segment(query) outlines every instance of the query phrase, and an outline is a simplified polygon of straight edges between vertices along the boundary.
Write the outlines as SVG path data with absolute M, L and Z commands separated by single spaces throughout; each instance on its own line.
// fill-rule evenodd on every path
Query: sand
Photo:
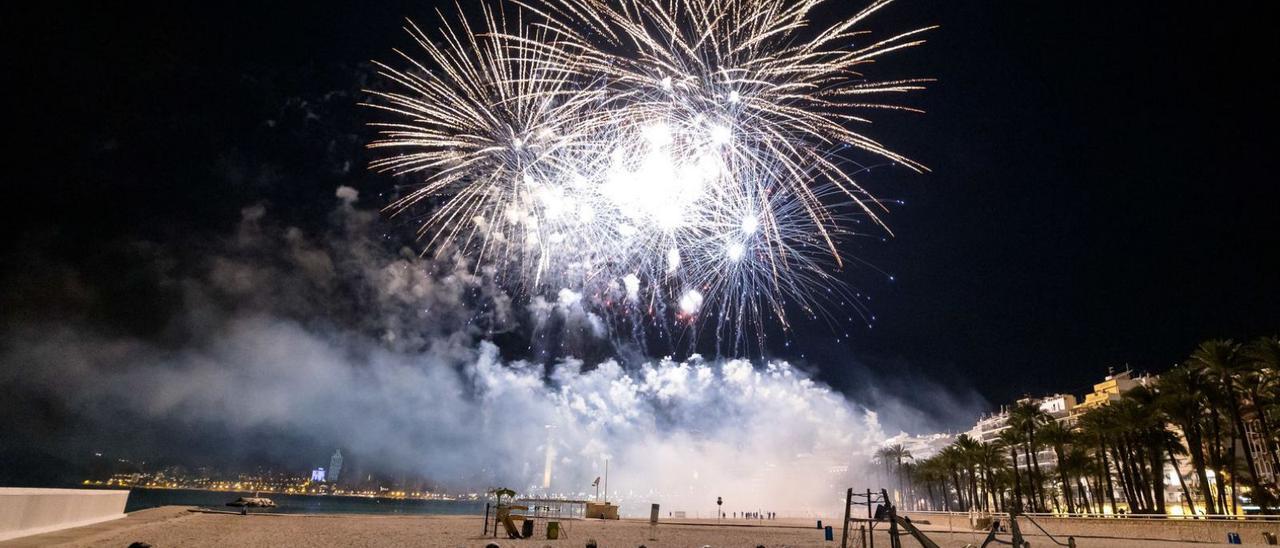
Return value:
M 713 520 L 679 520 L 660 524 L 651 540 L 649 523 L 642 520 L 600 521 L 575 521 L 567 523 L 567 538 L 555 541 L 542 539 L 512 540 L 481 537 L 481 516 L 380 516 L 256 515 L 246 516 L 192 512 L 186 507 L 165 507 L 134 512 L 121 520 L 0 543 L 0 548 L 47 546 L 103 547 L 124 548 L 136 540 L 149 543 L 157 548 L 222 546 L 273 547 L 363 546 L 374 547 L 423 546 L 428 547 L 483 546 L 491 541 L 503 547 L 583 547 L 588 539 L 595 539 L 601 547 L 698 547 L 707 546 L 830 547 L 839 546 L 840 529 L 835 529 L 835 542 L 824 542 L 822 533 L 811 520 L 779 520 L 771 522 L 726 521 L 718 524 Z M 1132 548 L 1138 546 L 1156 546 L 1165 548 L 1214 546 L 1220 544 L 1150 540 L 1161 537 L 1157 522 L 1143 540 L 1105 538 L 1106 528 L 1098 529 L 1099 536 L 1077 536 L 1077 546 L 1103 548 Z M 970 532 L 950 533 L 935 523 L 929 536 L 942 547 L 980 546 L 984 535 Z M 1029 536 L 1034 547 L 1055 546 L 1043 536 Z M 874 542 L 877 547 L 889 547 L 888 537 L 881 531 Z M 1244 538 L 1246 544 L 1261 544 L 1261 538 Z M 904 539 L 903 547 L 920 546 L 911 539 Z

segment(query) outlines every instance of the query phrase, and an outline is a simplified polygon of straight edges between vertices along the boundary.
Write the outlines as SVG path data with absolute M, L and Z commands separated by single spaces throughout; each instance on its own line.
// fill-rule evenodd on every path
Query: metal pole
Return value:
M 890 524 L 889 533 L 891 548 L 901 548 L 901 542 L 898 533 L 898 529 L 896 509 L 890 501 L 886 490 L 882 489 L 882 495 L 887 512 Z
M 850 517 L 850 509 L 853 493 L 852 488 L 847 488 L 846 501 L 844 511 L 844 516 L 841 539 L 841 548 L 847 548 L 848 529 Z
M 484 526 L 482 532 L 482 536 L 488 534 L 488 528 L 490 509 L 490 503 L 486 502 L 485 514 L 484 519 Z

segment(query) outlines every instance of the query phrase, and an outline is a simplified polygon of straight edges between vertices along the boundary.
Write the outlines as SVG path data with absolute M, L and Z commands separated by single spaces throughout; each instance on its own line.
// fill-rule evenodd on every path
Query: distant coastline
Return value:
M 417 498 L 355 494 L 281 493 L 262 491 L 230 490 L 159 486 L 106 486 L 86 485 L 90 488 L 115 489 L 130 489 L 126 512 L 165 506 L 190 506 L 223 508 L 226 503 L 242 496 L 252 496 L 256 494 L 271 498 L 279 505 L 269 513 L 301 514 L 411 514 L 434 515 L 466 515 L 483 513 L 485 501 L 435 498 Z

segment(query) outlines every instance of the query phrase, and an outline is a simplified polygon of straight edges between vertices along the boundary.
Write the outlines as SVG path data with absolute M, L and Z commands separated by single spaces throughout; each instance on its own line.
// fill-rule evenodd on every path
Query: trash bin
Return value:
M 533 534 L 534 526 L 534 521 L 527 519 L 523 520 L 521 534 L 522 538 L 531 538 Z
M 560 523 L 557 521 L 549 521 L 547 524 L 547 530 L 546 528 L 547 536 L 547 540 L 558 540 L 560 533 Z
M 1263 532 L 1262 534 L 1266 545 L 1277 545 L 1277 536 L 1275 533 L 1267 532 Z

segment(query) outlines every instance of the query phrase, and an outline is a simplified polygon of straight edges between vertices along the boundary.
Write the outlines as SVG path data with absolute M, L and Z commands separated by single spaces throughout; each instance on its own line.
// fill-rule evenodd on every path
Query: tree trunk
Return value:
M 980 509 L 980 501 L 978 489 L 978 475 L 973 466 L 969 466 L 967 470 L 969 477 L 971 507 L 974 509 Z
M 1038 451 L 1036 451 L 1035 436 L 1034 427 L 1030 427 L 1028 434 L 1034 468 L 1034 472 L 1033 476 L 1036 484 L 1038 506 L 1042 512 L 1047 508 L 1045 501 L 1043 490 L 1043 477 L 1038 460 Z
M 1126 450 L 1125 452 L 1122 445 L 1123 440 L 1119 440 L 1112 446 L 1112 457 L 1116 464 L 1117 473 L 1116 475 L 1120 482 L 1121 491 L 1123 492 L 1129 512 L 1133 512 L 1136 499 L 1136 495 L 1133 489 L 1132 484 L 1131 472 L 1126 459 Z
M 1014 510 L 1020 514 L 1023 510 L 1020 476 L 1017 465 L 1017 449 L 1012 445 L 1010 445 L 1011 465 L 1014 487 Z
M 1250 479 L 1250 485 L 1254 493 L 1260 494 L 1265 492 L 1260 480 L 1253 452 L 1247 436 L 1247 431 L 1244 424 L 1240 407 L 1240 403 L 1231 379 L 1228 375 L 1224 380 L 1228 394 L 1232 419 L 1239 438 L 1242 442 Z M 1264 514 L 1269 513 L 1265 497 L 1254 496 Z
M 1102 474 L 1106 484 L 1106 489 L 1111 508 L 1113 514 L 1118 514 L 1118 510 L 1110 465 L 1107 458 L 1107 449 L 1105 441 L 1100 440 L 1099 445 L 1099 452 L 1102 462 Z
M 1148 454 L 1151 461 L 1152 471 L 1151 475 L 1153 487 L 1153 494 L 1155 501 L 1155 513 L 1162 515 L 1166 515 L 1165 484 L 1165 477 L 1163 473 L 1164 465 L 1164 451 L 1161 449 L 1163 444 L 1154 438 L 1148 448 Z
M 1075 513 L 1074 503 L 1071 490 L 1071 486 L 1065 466 L 1065 447 L 1061 444 L 1054 445 L 1056 455 L 1058 460 L 1057 467 L 1062 487 L 1061 488 L 1064 495 L 1064 500 L 1069 514 Z
M 1231 478 L 1231 512 L 1234 516 L 1239 514 L 1238 507 L 1239 497 L 1238 484 L 1237 480 L 1238 476 L 1237 470 L 1238 466 L 1238 458 L 1236 448 L 1236 440 L 1234 436 L 1230 439 L 1230 450 L 1227 464 L 1229 468 L 1229 474 Z
M 966 510 L 967 508 L 964 499 L 964 488 L 958 473 L 958 470 L 953 466 L 951 469 L 952 479 L 955 486 L 958 506 L 959 510 Z
M 1229 514 L 1228 498 L 1226 493 L 1224 459 L 1224 451 L 1221 439 L 1221 418 L 1216 408 L 1211 405 L 1210 410 L 1211 423 L 1213 432 L 1213 447 L 1210 455 L 1212 463 L 1216 473 L 1215 482 L 1218 495 L 1218 503 L 1221 514 Z
M 1188 425 L 1184 425 L 1184 435 L 1186 439 L 1193 466 L 1197 475 L 1197 479 L 1200 483 L 1200 490 L 1205 500 L 1205 513 L 1210 514 L 1219 513 L 1216 508 L 1207 475 L 1202 435 L 1200 431 L 1198 420 Z
M 1105 485 L 1100 471 L 1101 467 L 1096 467 L 1091 478 L 1092 483 L 1087 485 L 1090 489 L 1091 498 L 1094 502 L 1096 514 L 1105 514 L 1105 509 L 1107 501 Z
M 1180 486 L 1183 492 L 1184 501 L 1184 507 L 1187 509 L 1188 515 L 1195 515 L 1195 502 L 1179 468 L 1177 459 L 1172 446 L 1166 444 L 1166 449 L 1170 464 L 1174 470 L 1175 474 L 1178 478 Z
M 1093 514 L 1093 508 L 1083 483 L 1087 483 L 1087 479 L 1082 482 L 1081 476 L 1075 476 L 1075 486 L 1078 498 L 1078 505 L 1083 508 L 1084 513 L 1089 514 Z
M 1142 498 L 1143 506 L 1143 513 L 1152 513 L 1155 504 L 1152 494 L 1154 490 L 1146 454 L 1142 443 L 1136 439 L 1132 439 L 1130 445 L 1130 463 L 1136 478 L 1136 490 Z
M 1136 485 L 1143 502 L 1143 513 L 1152 513 L 1155 507 L 1155 503 L 1153 495 L 1154 491 L 1153 471 L 1149 469 L 1148 457 L 1145 445 L 1140 438 L 1134 436 L 1130 443 L 1130 462 L 1136 477 Z
M 1023 442 L 1024 461 L 1028 478 L 1027 484 L 1028 490 L 1027 499 L 1032 512 L 1039 512 L 1039 507 L 1035 501 L 1039 500 L 1037 493 L 1037 480 L 1031 462 L 1031 457 L 1033 452 L 1028 441 Z

